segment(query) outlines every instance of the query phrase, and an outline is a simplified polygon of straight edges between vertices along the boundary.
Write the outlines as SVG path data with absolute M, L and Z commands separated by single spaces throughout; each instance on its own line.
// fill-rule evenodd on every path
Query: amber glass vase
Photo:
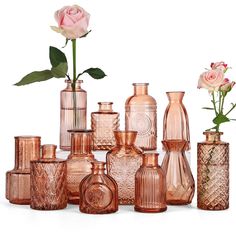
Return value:
M 188 145 L 188 142 L 184 140 L 166 140 L 162 142 L 166 151 L 166 153 L 162 163 L 162 168 L 166 176 L 166 183 L 167 187 L 166 198 L 167 204 L 174 205 L 183 205 L 190 204 L 194 195 L 195 186 L 194 181 L 189 164 L 186 158 L 185 153 L 185 146 Z
M 104 173 L 105 167 L 105 162 L 92 162 L 92 173 L 84 178 L 81 182 L 80 187 L 80 211 L 84 213 L 95 214 L 102 214 L 113 213 L 118 211 L 118 187 L 115 181 L 112 177 L 107 175 Z
M 15 138 L 15 165 L 14 169 L 6 173 L 6 197 L 11 203 L 18 204 L 30 204 L 30 160 L 36 160 L 40 158 L 40 148 L 41 138 L 37 136 L 19 136 Z
M 185 140 L 187 141 L 187 145 L 185 147 L 186 151 L 190 149 L 190 141 L 189 122 L 188 115 L 185 107 L 182 101 L 184 96 L 185 92 L 166 92 L 167 96 L 169 100 L 169 103 L 165 111 L 163 123 L 163 140 L 169 140 L 176 139 Z
M 118 185 L 118 190 L 119 204 L 123 204 L 127 205 L 130 204 L 134 204 L 135 190 L 135 174 L 138 169 L 142 163 L 142 150 L 138 148 L 134 145 L 136 136 L 137 136 L 137 132 L 133 131 L 114 131 L 116 142 L 116 146 L 109 150 L 106 157 L 107 161 L 107 170 L 109 175 L 114 178 Z
M 148 83 L 134 83 L 134 95 L 130 97 L 126 100 L 125 109 L 126 113 L 125 114 L 125 129 L 130 130 L 137 131 L 138 133 L 135 145 L 145 150 L 155 150 L 157 147 L 157 110 L 156 112 L 157 107 L 156 100 L 148 94 Z
M 71 140 L 70 133 L 69 135 L 68 130 L 73 129 L 86 129 L 86 125 L 87 101 L 87 95 L 86 91 L 81 88 L 81 83 L 84 81 L 80 80 L 77 80 L 75 86 L 75 92 L 72 91 L 72 84 L 70 80 L 66 80 L 67 85 L 65 89 L 61 91 L 60 96 L 60 149 L 65 150 L 70 150 Z
M 135 178 L 135 210 L 141 212 L 162 212 L 167 209 L 166 202 L 166 182 L 164 173 L 158 164 L 158 153 L 147 153 L 143 155 L 143 164 L 136 173 Z
M 68 199 L 69 203 L 75 204 L 79 204 L 79 186 L 82 179 L 86 176 L 91 173 L 91 169 L 92 165 L 91 164 L 95 159 L 94 160 L 94 155 L 92 153 L 92 131 L 90 130 L 69 130 L 69 133 L 71 133 L 71 152 L 67 160 L 67 181 Z
M 56 145 L 49 144 L 42 146 L 42 158 L 38 160 L 31 161 L 31 187 L 30 191 L 31 199 L 31 203 L 30 205 L 32 209 L 43 210 L 56 210 L 65 208 L 67 205 L 67 199 L 66 176 L 67 169 L 66 166 L 66 161 L 61 159 L 56 159 Z
M 198 143 L 197 150 L 198 155 L 197 168 L 197 204 L 198 208 L 206 210 L 223 210 L 228 209 L 229 205 L 229 143 L 221 141 L 221 135 L 224 133 L 218 132 L 204 132 L 204 135 L 206 135 L 206 139 L 204 142 Z
M 99 102 L 99 111 L 97 112 L 92 112 L 91 115 L 91 127 L 93 131 L 93 145 L 94 150 L 107 150 L 111 149 L 111 147 L 115 145 L 115 140 L 113 131 L 115 130 L 119 130 L 119 113 L 115 112 L 113 112 L 112 107 L 113 102 Z

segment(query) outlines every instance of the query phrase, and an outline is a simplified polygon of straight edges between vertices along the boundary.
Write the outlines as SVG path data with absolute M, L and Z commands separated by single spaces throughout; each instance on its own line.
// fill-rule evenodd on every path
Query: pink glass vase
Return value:
M 185 146 L 185 150 L 189 150 L 190 148 L 190 140 L 189 121 L 187 111 L 182 101 L 185 93 L 183 92 L 167 92 L 168 100 L 169 98 L 169 103 L 165 111 L 163 123 L 163 140 L 172 140 L 174 139 L 185 140 L 187 141 L 187 145 Z
M 157 106 L 156 101 L 153 97 L 148 94 L 148 83 L 134 83 L 134 95 L 130 97 L 126 100 L 125 109 L 125 129 L 130 130 L 137 131 L 138 133 L 135 145 L 145 150 L 155 150 L 157 147 Z
M 60 96 L 61 109 L 60 112 L 60 149 L 69 151 L 71 147 L 71 137 L 69 133 L 68 134 L 68 130 L 75 129 L 86 129 L 86 125 L 87 101 L 87 92 L 81 88 L 81 83 L 84 81 L 80 80 L 77 80 L 75 86 L 75 92 L 73 92 L 72 88 L 72 84 L 70 80 L 66 80 L 67 85 L 65 89 L 61 91 Z

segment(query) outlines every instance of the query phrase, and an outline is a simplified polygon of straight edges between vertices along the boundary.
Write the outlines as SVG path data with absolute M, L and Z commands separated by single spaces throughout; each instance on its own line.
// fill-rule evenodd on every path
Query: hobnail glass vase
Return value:
M 197 204 L 198 208 L 206 210 L 223 210 L 228 209 L 229 205 L 229 143 L 221 141 L 222 132 L 205 132 L 202 134 L 206 135 L 206 139 L 204 142 L 198 143 L 197 148 Z

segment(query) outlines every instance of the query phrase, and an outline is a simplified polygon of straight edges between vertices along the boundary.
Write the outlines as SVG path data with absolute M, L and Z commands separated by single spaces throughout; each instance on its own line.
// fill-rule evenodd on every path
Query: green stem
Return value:
M 221 102 L 222 98 L 221 100 L 222 96 L 222 95 L 220 91 L 219 92 L 219 113 L 220 113 L 222 106 L 221 107 Z
M 232 107 L 225 115 L 226 117 L 236 106 L 236 105 L 235 103 Z
M 73 39 L 72 42 L 72 47 L 73 63 L 73 79 L 72 83 L 73 99 L 73 107 L 74 113 L 73 111 L 74 117 L 74 128 L 77 128 L 77 112 L 76 95 L 76 79 L 77 81 L 76 74 L 76 39 Z
M 226 96 L 223 96 L 221 108 L 220 112 L 223 114 L 224 105 L 225 97 Z
M 215 113 L 216 117 L 218 114 L 216 107 L 215 96 L 214 92 L 213 91 L 212 96 L 213 101 L 212 99 L 212 101 Z

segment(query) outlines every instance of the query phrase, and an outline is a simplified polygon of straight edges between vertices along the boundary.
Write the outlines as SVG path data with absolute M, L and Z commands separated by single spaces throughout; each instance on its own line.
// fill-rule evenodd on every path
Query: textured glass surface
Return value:
M 169 103 L 165 111 L 163 123 L 163 140 L 170 140 L 175 139 L 184 140 L 188 141 L 188 143 L 185 147 L 186 151 L 190 149 L 190 140 L 189 121 L 187 111 L 182 101 L 185 93 L 183 92 L 167 92 L 168 100 L 169 98 Z
M 82 179 L 86 176 L 91 173 L 91 167 L 92 167 L 91 163 L 95 160 L 93 155 L 91 151 L 92 151 L 92 131 L 90 130 L 72 130 L 70 131 L 71 135 L 71 152 L 67 160 L 67 181 L 68 199 L 69 203 L 78 204 L 79 204 L 79 186 Z
M 113 131 L 119 129 L 119 113 L 115 112 L 113 112 L 112 107 L 113 103 L 109 102 L 100 102 L 99 105 L 99 110 L 100 111 L 91 113 L 91 128 L 93 131 L 93 149 L 96 150 L 108 150 L 115 145 L 115 139 Z
M 71 138 L 69 132 L 68 134 L 68 130 L 75 129 L 86 129 L 86 125 L 87 103 L 87 95 L 86 91 L 81 88 L 81 84 L 82 82 L 81 80 L 77 80 L 76 85 L 75 92 L 72 92 L 71 81 L 66 81 L 67 83 L 67 87 L 63 90 L 61 91 L 60 96 L 60 149 L 65 150 L 70 150 L 71 144 Z M 74 114 L 76 110 L 76 117 Z M 73 108 L 76 107 L 76 109 Z
M 30 161 L 40 159 L 40 148 L 41 138 L 36 136 L 19 136 L 15 138 L 15 165 L 14 169 L 6 173 L 6 197 L 11 203 L 18 204 L 30 204 Z
M 187 141 L 181 140 L 167 140 L 163 142 L 166 153 L 162 163 L 162 168 L 166 176 L 166 183 L 167 187 L 166 198 L 167 204 L 174 205 L 181 205 L 190 204 L 194 195 L 195 186 L 194 181 L 189 164 L 186 158 L 184 150 L 186 145 L 188 144 Z
M 67 206 L 67 200 L 66 177 L 66 161 L 58 159 L 51 160 L 50 159 L 46 160 L 35 161 L 31 162 L 31 208 L 39 210 L 53 210 L 62 209 Z
M 157 160 L 158 155 L 154 153 L 144 154 L 143 159 L 143 163 L 136 173 L 135 178 L 135 210 L 142 212 L 161 212 L 167 210 L 166 201 L 166 186 L 165 175 L 164 173 L 158 164 L 158 158 Z
M 125 109 L 126 110 L 125 117 L 125 130 L 131 130 L 139 132 L 136 139 L 135 145 L 145 150 L 155 150 L 157 147 L 157 121 L 156 100 L 148 94 L 148 83 L 139 84 L 135 82 L 134 87 L 134 95 L 130 97 L 126 100 Z
M 229 208 L 229 144 L 221 141 L 218 136 L 218 140 L 214 141 L 214 139 L 209 140 L 208 136 L 206 141 L 198 144 L 198 155 L 197 178 L 197 204 L 199 208 L 206 210 L 223 210 Z M 219 135 L 222 133 L 204 133 L 211 136 Z
M 130 131 L 114 131 L 115 136 L 116 140 L 116 146 L 111 149 L 107 154 L 107 170 L 109 175 L 114 178 L 118 185 L 118 190 L 119 204 L 134 204 L 135 190 L 135 174 L 138 169 L 142 163 L 142 150 L 134 146 L 135 139 L 138 132 Z
M 104 214 L 116 212 L 118 209 L 118 187 L 115 181 L 112 177 L 107 175 L 104 173 L 105 167 L 105 163 L 101 162 L 92 162 L 92 173 L 83 179 L 80 185 L 80 211 L 84 213 L 95 214 Z

